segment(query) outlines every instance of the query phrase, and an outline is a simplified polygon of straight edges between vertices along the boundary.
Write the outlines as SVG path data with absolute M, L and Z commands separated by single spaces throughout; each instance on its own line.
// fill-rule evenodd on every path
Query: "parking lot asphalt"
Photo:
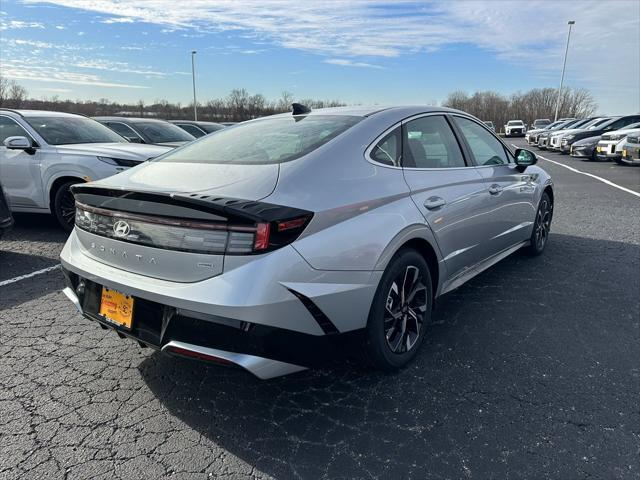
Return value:
M 640 197 L 541 158 L 540 163 L 555 180 L 555 213 L 550 241 L 544 256 L 532 258 L 516 253 L 441 300 L 417 361 L 397 374 L 379 374 L 350 363 L 262 382 L 244 372 L 164 356 L 117 337 L 80 316 L 60 291 L 63 283 L 58 269 L 0 287 L 0 479 L 162 478 L 190 479 L 343 478 L 436 479 L 543 478 L 638 479 L 640 473 Z M 48 217 L 19 215 L 13 232 L 0 241 L 0 282 L 54 265 L 65 236 Z M 542 151 L 546 158 L 640 192 L 640 168 L 590 163 Z M 523 145 L 522 139 L 508 139 L 512 144 Z

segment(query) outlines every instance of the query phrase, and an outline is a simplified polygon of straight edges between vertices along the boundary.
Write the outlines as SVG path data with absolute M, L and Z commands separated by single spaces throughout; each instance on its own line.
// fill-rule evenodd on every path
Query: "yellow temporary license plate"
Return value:
M 598 146 L 597 145 L 596 150 L 598 153 L 601 152 L 601 148 L 602 147 Z
M 626 157 L 627 156 L 627 152 L 624 148 L 622 151 L 622 157 Z
M 133 297 L 132 297 L 110 289 L 103 287 L 102 291 L 100 309 L 99 313 L 107 320 L 111 322 L 131 330 L 132 323 L 134 302 Z

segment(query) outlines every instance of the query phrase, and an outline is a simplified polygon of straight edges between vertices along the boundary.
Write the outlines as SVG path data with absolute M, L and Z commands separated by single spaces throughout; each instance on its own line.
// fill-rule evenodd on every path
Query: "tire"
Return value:
M 408 248 L 399 251 L 389 263 L 380 281 L 373 300 L 366 329 L 365 355 L 369 364 L 378 369 L 389 372 L 395 371 L 403 367 L 415 357 L 424 338 L 427 325 L 430 321 L 433 301 L 431 275 L 425 259 L 415 250 Z
M 542 254 L 548 242 L 553 214 L 553 204 L 549 196 L 546 192 L 543 192 L 536 214 L 534 222 L 533 229 L 530 239 L 530 245 L 526 247 L 525 252 L 532 256 L 537 256 Z
M 75 220 L 75 201 L 70 189 L 71 186 L 82 182 L 70 181 L 59 186 L 54 195 L 52 212 L 56 218 L 59 224 L 64 230 L 69 232 L 73 229 Z

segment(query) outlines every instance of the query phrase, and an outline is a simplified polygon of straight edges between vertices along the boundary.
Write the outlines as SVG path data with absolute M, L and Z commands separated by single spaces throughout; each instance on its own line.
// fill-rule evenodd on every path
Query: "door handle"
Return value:
M 429 197 L 424 203 L 425 208 L 429 209 L 430 210 L 436 209 L 445 205 L 446 201 L 441 197 L 433 196 L 435 197 Z
M 503 187 L 497 184 L 494 184 L 489 187 L 489 193 L 492 195 L 496 195 L 503 191 Z

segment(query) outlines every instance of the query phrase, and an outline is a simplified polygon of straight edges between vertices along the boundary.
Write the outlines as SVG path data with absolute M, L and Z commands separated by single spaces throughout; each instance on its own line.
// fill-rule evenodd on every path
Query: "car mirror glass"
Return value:
M 516 164 L 520 166 L 528 166 L 533 165 L 537 162 L 537 158 L 535 154 L 529 150 L 523 149 L 517 149 L 515 153 L 516 160 Z

